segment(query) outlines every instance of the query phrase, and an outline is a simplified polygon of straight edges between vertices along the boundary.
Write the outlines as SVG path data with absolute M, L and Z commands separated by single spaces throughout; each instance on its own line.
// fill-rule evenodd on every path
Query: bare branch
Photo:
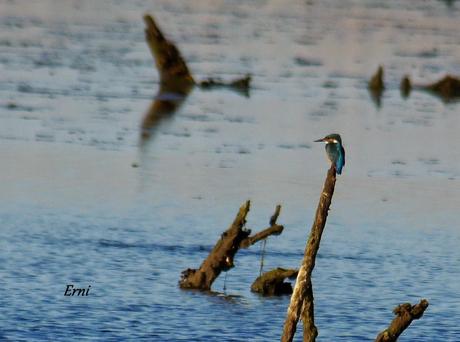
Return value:
M 336 171 L 333 165 L 328 171 L 317 209 L 314 222 L 312 226 L 309 238 L 307 242 L 302 263 L 300 267 L 295 286 L 291 299 L 286 318 L 281 339 L 282 342 L 292 342 L 298 321 L 301 316 L 307 330 L 304 331 L 304 341 L 316 341 L 317 330 L 314 324 L 313 309 L 313 295 L 311 279 L 311 275 L 315 265 L 316 256 L 319 249 L 321 238 L 326 222 L 329 209 L 334 191 L 336 179 Z
M 381 332 L 376 338 L 375 342 L 395 342 L 405 329 L 408 328 L 411 323 L 414 319 L 418 319 L 422 317 L 424 312 L 429 304 L 426 299 L 422 299 L 419 304 L 413 305 L 407 303 L 401 304 L 394 308 L 393 312 L 396 316 L 390 324 L 388 328 Z

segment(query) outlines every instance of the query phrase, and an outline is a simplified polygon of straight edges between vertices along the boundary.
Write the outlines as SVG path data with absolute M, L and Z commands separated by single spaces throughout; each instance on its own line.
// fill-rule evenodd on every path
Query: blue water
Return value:
M 418 91 L 405 100 L 399 94 L 399 80 L 406 72 L 418 84 L 437 80 L 446 73 L 460 75 L 459 4 L 440 1 L 410 2 L 347 1 L 293 2 L 288 7 L 281 2 L 197 1 L 193 5 L 179 1 L 42 1 L 25 5 L 17 0 L 0 2 L 0 322 L 0 340 L 22 341 L 127 340 L 168 341 L 279 341 L 290 297 L 264 298 L 249 291 L 260 267 L 260 245 L 238 252 L 234 268 L 216 280 L 212 293 L 179 290 L 177 283 L 184 268 L 197 268 L 246 199 L 253 200 L 247 226 L 255 231 L 265 229 L 277 203 L 283 206 L 278 222 L 286 227 L 282 235 L 268 239 L 264 269 L 299 266 L 327 167 L 324 146 L 312 142 L 329 133 L 340 132 L 348 157 L 338 181 L 313 276 L 318 341 L 370 341 L 391 322 L 395 305 L 427 298 L 430 304 L 424 316 L 405 331 L 399 341 L 460 341 L 460 232 L 459 221 L 460 193 L 459 106 Z M 201 91 L 195 88 L 178 111 L 153 130 L 151 140 L 140 142 L 140 125 L 158 90 L 158 76 L 144 39 L 142 13 L 153 13 L 168 36 L 178 44 L 197 80 L 211 76 L 231 79 L 252 72 L 254 88 L 248 98 L 227 90 Z M 366 79 L 383 63 L 387 88 L 378 107 L 366 90 Z M 65 297 L 67 284 L 90 290 L 87 297 Z M 295 340 L 301 341 L 301 326 Z

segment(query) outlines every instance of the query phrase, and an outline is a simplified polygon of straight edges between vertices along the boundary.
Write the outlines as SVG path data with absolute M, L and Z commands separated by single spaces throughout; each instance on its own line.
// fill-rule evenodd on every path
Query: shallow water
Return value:
M 265 268 L 298 267 L 327 167 L 323 147 L 311 141 L 335 131 L 343 136 L 348 161 L 338 181 L 314 273 L 315 310 L 320 341 L 370 341 L 391 321 L 393 306 L 426 298 L 431 302 L 424 316 L 405 332 L 400 341 L 460 341 L 460 248 L 459 212 L 460 194 L 459 103 L 446 103 L 427 93 L 415 92 L 406 100 L 399 95 L 399 80 L 407 72 L 416 83 L 433 82 L 448 73 L 460 75 L 459 3 L 438 1 L 410 2 L 292 1 L 288 7 L 280 1 L 195 1 L 193 5 L 179 1 L 44 1 L 25 5 L 19 1 L 0 1 L 0 235 L 0 340 L 135 340 L 174 341 L 179 340 L 260 341 L 279 340 L 289 298 L 261 298 L 248 290 L 259 271 L 260 246 L 238 252 L 235 268 L 227 273 L 225 295 L 223 274 L 213 286 L 214 295 L 179 290 L 177 283 L 181 270 L 199 265 L 246 198 L 253 202 L 247 225 L 257 231 L 265 227 L 277 203 L 284 205 L 279 220 L 286 228 L 281 236 L 268 239 Z M 147 142 L 140 143 L 140 124 L 158 90 L 158 76 L 144 39 L 142 13 L 153 13 L 164 31 L 179 46 L 197 80 L 210 76 L 231 79 L 251 72 L 254 86 L 248 98 L 228 90 L 193 91 L 175 114 L 161 122 Z M 386 90 L 378 107 L 366 90 L 366 81 L 381 63 L 385 66 Z M 63 297 L 66 284 L 92 288 L 89 297 Z

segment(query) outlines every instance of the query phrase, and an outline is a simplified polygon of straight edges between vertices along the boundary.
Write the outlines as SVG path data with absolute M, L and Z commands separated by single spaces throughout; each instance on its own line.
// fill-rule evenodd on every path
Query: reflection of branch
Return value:
M 142 137 L 144 140 L 150 137 L 153 129 L 163 120 L 170 117 L 176 112 L 187 96 L 195 83 L 185 62 L 176 46 L 166 38 L 152 17 L 145 14 L 144 19 L 146 26 L 145 30 L 147 43 L 154 58 L 160 78 L 160 88 L 156 96 L 142 122 Z
M 395 342 L 399 336 L 411 323 L 414 319 L 418 319 L 422 317 L 424 312 L 429 304 L 426 299 L 422 299 L 419 304 L 413 305 L 409 303 L 401 304 L 394 308 L 393 312 L 396 316 L 391 323 L 388 328 L 381 332 L 376 338 L 375 342 Z
M 246 96 L 249 96 L 249 87 L 251 79 L 250 75 L 228 82 L 212 78 L 196 83 L 185 61 L 176 45 L 167 39 L 155 21 L 153 17 L 149 15 L 145 15 L 144 20 L 146 27 L 145 31 L 147 44 L 151 52 L 156 64 L 160 79 L 160 88 L 156 97 L 144 118 L 142 124 L 142 139 L 145 140 L 149 138 L 153 130 L 161 121 L 172 116 L 179 108 L 195 85 L 203 89 L 211 89 L 225 87 L 236 91 Z
M 163 121 L 171 117 L 178 110 L 185 100 L 192 89 L 192 85 L 185 85 L 182 87 L 175 87 L 171 85 L 161 84 L 159 91 L 146 113 L 141 124 L 142 134 L 142 140 L 146 140 L 150 138 L 155 128 Z
M 250 75 L 227 82 L 217 78 L 209 78 L 199 82 L 195 81 L 188 67 L 179 50 L 174 43 L 166 39 L 165 36 L 156 23 L 153 17 L 145 14 L 144 19 L 146 26 L 145 30 L 147 43 L 155 60 L 160 77 L 161 83 L 174 84 L 175 88 L 184 86 L 197 85 L 203 89 L 228 88 L 236 91 L 246 96 L 249 96 L 249 92 L 251 79 Z
M 328 171 L 320 198 L 315 217 L 306 246 L 302 263 L 300 267 L 295 286 L 291 299 L 286 318 L 281 339 L 282 342 L 292 341 L 295 333 L 298 320 L 301 316 L 304 323 L 304 341 L 315 341 L 317 334 L 317 330 L 314 324 L 313 295 L 311 279 L 312 272 L 315 265 L 316 256 L 319 249 L 321 238 L 326 222 L 334 191 L 336 180 L 336 171 L 333 165 Z

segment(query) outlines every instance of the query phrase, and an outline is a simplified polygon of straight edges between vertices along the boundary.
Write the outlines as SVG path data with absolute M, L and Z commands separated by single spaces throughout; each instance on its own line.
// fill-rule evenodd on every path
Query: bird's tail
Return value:
M 344 166 L 341 165 L 336 165 L 336 168 L 335 166 L 337 174 L 341 175 L 342 171 L 342 167 Z

